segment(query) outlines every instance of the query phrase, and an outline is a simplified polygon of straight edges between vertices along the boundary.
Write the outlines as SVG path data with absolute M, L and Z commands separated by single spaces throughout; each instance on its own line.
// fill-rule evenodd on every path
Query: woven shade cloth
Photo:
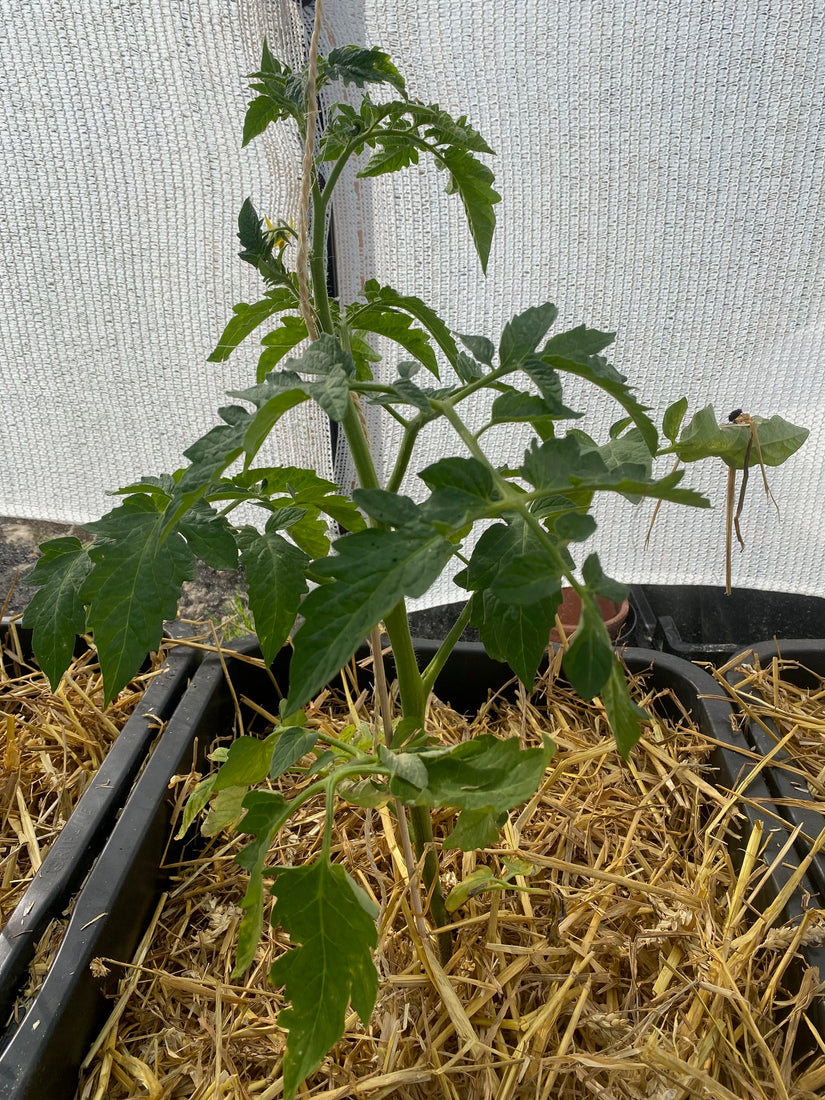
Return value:
M 785 466 L 768 471 L 781 522 L 753 472 L 742 523 L 747 549 L 734 557 L 734 585 L 823 595 L 825 414 L 821 363 L 825 349 L 825 61 L 822 0 L 717 0 L 712 4 L 642 0 L 542 3 L 326 0 L 322 48 L 351 42 L 384 47 L 405 74 L 411 94 L 468 117 L 497 152 L 498 227 L 486 279 L 481 273 L 457 199 L 443 194 L 444 177 L 425 162 L 399 175 L 346 183 L 335 203 L 339 290 L 350 299 L 369 276 L 425 299 L 458 331 L 497 337 L 512 314 L 550 299 L 560 308 L 557 329 L 583 323 L 619 334 L 609 354 L 659 420 L 668 402 L 685 394 L 693 411 L 711 402 L 722 419 L 735 407 L 764 417 L 777 413 L 812 430 L 808 443 Z M 234 303 L 257 296 L 256 276 L 234 257 L 236 212 L 248 194 L 262 213 L 294 219 L 300 148 L 285 127 L 239 150 L 247 74 L 257 66 L 264 33 L 276 55 L 293 64 L 306 51 L 308 16 L 293 0 L 95 3 L 7 3 L 3 34 L 3 175 L 0 210 L 4 257 L 0 368 L 7 410 L 0 427 L 0 514 L 83 521 L 109 506 L 101 491 L 181 463 L 181 449 L 210 426 L 224 390 L 249 383 L 259 350 L 252 341 L 224 364 L 205 364 Z M 725 467 L 709 463 L 690 469 L 685 482 L 710 494 L 712 512 L 664 506 L 647 552 L 642 548 L 652 505 L 635 509 L 619 498 L 599 505 L 600 529 L 585 549 L 597 549 L 607 570 L 625 582 L 723 583 Z M 328 430 L 323 418 L 300 406 L 265 456 L 332 474 Z M 565 402 L 587 413 L 577 425 L 599 437 L 621 411 L 571 379 Z M 383 474 L 392 463 L 393 424 L 370 418 L 370 432 Z M 424 437 L 415 469 L 457 449 L 447 429 Z M 491 456 L 510 462 L 525 442 L 509 432 L 484 438 Z M 438 603 L 462 594 L 445 583 L 419 603 Z M 346 455 L 338 455 L 337 476 L 348 479 Z M 379 374 L 393 376 L 393 357 Z

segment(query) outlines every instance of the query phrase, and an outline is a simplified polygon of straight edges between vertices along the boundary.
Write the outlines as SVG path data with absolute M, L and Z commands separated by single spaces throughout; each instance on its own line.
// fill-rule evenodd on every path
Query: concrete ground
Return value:
M 50 538 L 73 535 L 84 541 L 84 533 L 81 527 L 50 522 L 9 517 L 0 517 L 0 608 L 6 605 L 3 614 L 7 616 L 23 611 L 36 590 L 26 585 L 24 581 L 39 556 L 38 544 Z M 245 592 L 240 573 L 218 572 L 201 565 L 196 580 L 186 583 L 180 606 L 180 617 L 201 620 L 211 619 L 217 623 L 236 613 L 235 600 Z

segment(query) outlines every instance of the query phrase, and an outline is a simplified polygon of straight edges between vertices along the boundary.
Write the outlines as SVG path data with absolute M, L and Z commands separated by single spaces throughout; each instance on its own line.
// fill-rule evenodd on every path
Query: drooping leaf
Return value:
M 494 173 L 465 149 L 450 147 L 441 152 L 441 158 L 450 174 L 450 181 L 446 190 L 450 193 L 458 193 L 463 204 L 470 231 L 483 271 L 486 272 L 496 221 L 494 206 L 502 197 L 493 189 Z
M 548 597 L 528 606 L 511 604 L 499 599 L 491 590 L 475 593 L 473 601 L 472 625 L 478 627 L 481 640 L 488 654 L 494 659 L 507 663 L 528 688 L 532 687 L 538 667 L 547 648 L 557 609 L 561 601 L 561 595 Z
M 280 925 L 290 936 L 293 947 L 276 960 L 269 974 L 274 985 L 285 985 L 285 995 L 291 1006 L 281 1011 L 277 1022 L 289 1032 L 284 1064 L 284 1100 L 293 1100 L 301 1082 L 318 1066 L 324 1056 L 343 1034 L 346 1013 L 350 1003 L 366 1027 L 374 1006 L 378 987 L 378 976 L 370 953 L 378 941 L 375 920 L 379 910 L 340 864 L 332 864 L 322 857 L 310 865 L 278 869 L 273 891 L 277 898 L 272 917 L 272 925 Z
M 181 825 L 175 837 L 178 841 L 183 838 L 196 817 L 205 807 L 212 796 L 216 775 L 210 775 L 199 782 L 190 795 L 185 805 L 181 821 Z
M 472 382 L 482 377 L 484 373 L 483 368 L 475 359 L 463 352 L 459 351 L 454 367 L 457 374 L 461 382 L 466 383 Z
M 424 330 L 413 325 L 411 316 L 393 309 L 372 305 L 357 306 L 350 311 L 350 324 L 357 330 L 372 332 L 393 341 L 418 360 L 433 374 L 438 377 L 438 364 L 427 334 Z
M 483 849 L 497 843 L 501 831 L 507 819 L 507 811 L 498 812 L 489 808 L 475 810 L 462 810 L 455 827 L 445 839 L 442 846 L 444 850 L 457 849 L 468 852 Z M 448 903 L 448 911 L 451 911 Z
M 33 652 L 54 691 L 72 660 L 76 636 L 86 630 L 86 609 L 81 593 L 92 564 L 87 552 L 78 539 L 68 536 L 47 541 L 40 545 L 41 555 L 32 571 L 26 578 L 26 584 L 39 588 L 27 606 L 22 623 L 24 627 L 33 631 L 32 640 Z
M 607 599 L 619 602 L 625 599 L 628 593 L 627 586 L 609 577 L 604 573 L 597 555 L 593 552 L 585 560 L 582 566 L 582 576 L 588 588 L 597 594 Z
M 180 534 L 173 530 L 163 539 L 164 515 L 157 511 L 154 501 L 145 495 L 137 494 L 124 500 L 123 504 L 98 521 L 86 527 L 101 539 L 88 552 L 95 566 L 82 585 L 81 597 L 88 606 L 87 626 L 93 630 L 105 686 L 104 696 L 107 705 L 135 673 L 148 653 L 158 649 L 164 621 L 175 617 L 183 581 L 195 578 L 195 558 Z
M 454 365 L 458 354 L 454 338 L 448 327 L 434 310 L 417 296 L 401 294 L 389 286 L 382 286 L 373 278 L 365 283 L 364 292 L 368 303 L 375 308 L 381 307 L 403 312 L 416 319 L 430 335 L 450 363 Z M 433 373 L 438 377 L 437 368 Z
M 501 367 L 515 368 L 534 353 L 559 314 L 557 308 L 553 303 L 544 303 L 543 305 L 529 308 L 522 313 L 512 318 L 505 326 L 501 337 L 499 349 L 499 362 Z
M 649 720 L 649 715 L 630 698 L 627 681 L 618 660 L 614 654 L 614 661 L 609 678 L 601 690 L 601 696 L 619 752 L 626 759 L 641 735 L 641 723 Z
M 376 177 L 384 174 L 391 173 L 418 163 L 419 155 L 417 147 L 410 143 L 409 136 L 379 132 L 374 136 L 380 147 L 372 155 L 365 166 L 358 173 L 360 178 Z
M 274 369 L 282 359 L 307 337 L 306 322 L 300 317 L 288 315 L 282 318 L 280 325 L 269 333 L 261 340 L 264 350 L 259 357 L 257 369 L 257 381 L 262 382 L 268 373 Z
M 582 595 L 580 620 L 563 660 L 564 673 L 578 694 L 587 701 L 600 693 L 611 674 L 615 659 L 611 641 L 596 601 L 586 589 Z
M 242 527 L 236 532 L 249 593 L 249 602 L 265 662 L 271 663 L 286 640 L 293 626 L 303 594 L 307 591 L 306 570 L 310 560 L 306 554 L 278 533 L 278 516 L 268 522 L 263 534 L 252 527 Z
M 452 554 L 451 543 L 432 528 L 417 527 L 410 531 L 404 527 L 396 531 L 365 530 L 336 541 L 337 556 L 313 564 L 316 570 L 336 579 L 307 595 L 302 607 L 305 622 L 295 637 L 295 649 L 291 664 L 288 707 L 298 710 L 340 670 L 372 628 L 405 596 L 421 596 L 437 577 Z
M 403 494 L 377 489 L 358 489 L 353 491 L 352 498 L 359 507 L 369 516 L 385 526 L 398 527 L 408 523 L 420 523 L 421 511 L 418 505 L 410 498 Z
M 549 340 L 542 351 L 541 358 L 554 368 L 581 377 L 607 392 L 625 409 L 639 429 L 651 453 L 655 454 L 658 447 L 658 434 L 653 423 L 647 415 L 647 408 L 637 401 L 625 378 L 602 357 L 589 350 L 594 348 L 600 350 L 613 342 L 614 334 L 603 333 L 582 326 L 569 332 L 560 334 Z
M 235 858 L 235 862 L 248 872 L 250 876 L 244 896 L 240 903 L 243 913 L 239 928 L 235 965 L 232 975 L 233 979 L 239 979 L 252 963 L 262 935 L 264 899 L 263 886 L 263 873 L 269 849 L 277 833 L 290 817 L 293 807 L 279 792 L 256 790 L 246 794 L 242 804 L 246 812 L 240 827 L 241 832 L 251 834 L 254 838 Z

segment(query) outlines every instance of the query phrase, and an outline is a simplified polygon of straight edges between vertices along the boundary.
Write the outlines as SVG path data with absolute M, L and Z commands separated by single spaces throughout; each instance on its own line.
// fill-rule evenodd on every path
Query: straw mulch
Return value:
M 105 710 L 103 685 L 96 653 L 91 648 L 73 661 L 56 692 L 52 692 L 44 675 L 23 651 L 13 627 L 0 654 L 0 730 L 3 734 L 0 776 L 0 924 L 5 923 L 121 730 L 162 663 L 163 653 L 156 655 L 149 671 L 136 677 Z
M 764 766 L 768 768 L 783 768 L 792 778 L 797 789 L 801 789 L 800 779 L 806 784 L 814 810 L 822 812 L 825 799 L 825 684 L 806 669 L 807 676 L 815 681 L 814 686 L 798 686 L 792 682 L 793 671 L 805 668 L 797 661 L 774 657 L 768 667 L 763 668 L 755 654 L 750 651 L 735 658 L 717 672 L 717 677 L 740 708 L 745 718 L 760 725 L 776 741 L 776 750 Z M 724 676 L 733 667 L 744 677 L 735 689 L 728 685 Z
M 825 934 L 825 913 L 813 911 L 797 927 L 778 927 L 776 906 L 760 917 L 749 902 L 765 869 L 759 862 L 760 836 L 752 835 L 743 871 L 735 874 L 725 839 L 725 827 L 737 816 L 736 798 L 714 789 L 702 771 L 710 746 L 681 714 L 672 722 L 658 716 L 626 764 L 617 754 L 600 705 L 583 703 L 550 675 L 540 692 L 485 708 L 471 724 L 441 704 L 432 705 L 428 727 L 450 742 L 490 730 L 534 743 L 549 731 L 559 747 L 538 795 L 511 817 L 499 847 L 476 854 L 442 853 L 443 877 L 448 888 L 480 865 L 499 873 L 505 858 L 519 857 L 536 868 L 524 882 L 540 891 L 483 894 L 456 913 L 454 956 L 444 972 L 420 941 L 413 916 L 404 859 L 393 836 L 389 814 L 340 805 L 335 852 L 382 908 L 376 961 L 382 978 L 378 1001 L 367 1029 L 351 1013 L 345 1035 L 300 1093 L 315 1100 L 365 1098 L 532 1100 L 680 1100 L 690 1097 L 814 1100 L 825 1095 L 825 1054 L 795 1065 L 794 1040 L 825 1052 L 805 1014 L 818 988 L 818 974 L 806 972 L 801 990 L 790 1000 L 782 981 L 800 943 Z M 244 878 L 232 860 L 240 841 L 224 834 L 199 861 L 180 866 L 120 987 L 110 1018 L 86 1060 L 78 1100 L 127 1097 L 272 1100 L 282 1095 L 280 1071 L 286 1036 L 277 1023 L 282 993 L 266 984 L 269 965 L 287 947 L 283 933 L 271 929 L 245 984 L 230 979 Z M 307 804 L 303 816 L 284 830 L 271 854 L 271 863 L 299 863 L 318 852 L 322 807 Z M 311 722 L 335 733 L 356 719 L 372 722 L 372 700 L 337 701 L 325 695 L 312 713 Z M 665 708 L 637 683 L 637 698 L 661 717 Z M 436 834 L 443 837 L 454 818 L 445 812 L 437 817 Z

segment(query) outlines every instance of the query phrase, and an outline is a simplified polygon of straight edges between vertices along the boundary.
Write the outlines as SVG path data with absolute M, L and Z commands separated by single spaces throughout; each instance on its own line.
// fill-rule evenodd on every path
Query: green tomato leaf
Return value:
M 290 309 L 295 309 L 297 304 L 294 294 L 284 287 L 267 292 L 263 300 L 252 304 L 239 303 L 233 307 L 233 317 L 226 326 L 216 347 L 208 358 L 208 362 L 221 362 L 227 360 L 234 349 L 263 322 L 275 314 Z
M 718 423 L 712 406 L 708 405 L 697 412 L 684 429 L 674 448 L 679 458 L 685 463 L 713 456 L 722 458 L 733 469 L 742 469 L 751 435 L 749 427 L 743 424 Z M 756 428 L 763 463 L 767 466 L 779 466 L 802 446 L 809 434 L 808 429 L 793 425 L 777 415 L 767 419 L 752 417 Z M 755 446 L 750 447 L 749 466 L 757 466 L 759 457 Z
M 217 775 L 210 775 L 199 782 L 194 789 L 187 800 L 182 817 L 181 825 L 175 837 L 178 841 L 183 838 L 196 817 L 205 807 L 211 798 Z
M 424 763 L 416 753 L 393 752 L 383 746 L 379 746 L 379 760 L 391 776 L 397 777 L 414 788 L 421 789 L 427 786 L 428 778 L 428 772 Z
M 352 497 L 356 504 L 370 517 L 387 526 L 398 527 L 408 523 L 417 524 L 421 522 L 421 510 L 412 499 L 403 494 L 377 489 L 359 489 L 353 491 Z
M 557 307 L 551 303 L 545 303 L 540 306 L 530 308 L 513 318 L 504 327 L 499 348 L 499 366 L 514 369 L 534 353 L 556 319 L 558 312 Z
M 280 925 L 290 936 L 293 947 L 275 961 L 269 974 L 274 986 L 285 985 L 285 996 L 292 1004 L 278 1015 L 278 1025 L 289 1030 L 284 1066 L 284 1100 L 293 1100 L 300 1084 L 320 1063 L 326 1053 L 343 1036 L 346 1013 L 350 1002 L 366 1027 L 377 997 L 378 977 L 370 952 L 377 944 L 376 920 L 378 909 L 341 866 L 320 858 L 313 864 L 290 868 L 278 868 L 273 893 L 278 897 L 272 915 L 272 925 Z
M 583 446 L 575 434 L 569 432 L 565 437 L 546 440 L 540 445 L 533 439 L 525 453 L 524 462 L 518 471 L 519 475 L 538 489 L 549 493 L 567 490 L 573 485 L 591 482 L 601 483 L 608 480 L 608 468 L 598 451 Z
M 539 396 L 511 389 L 495 398 L 491 410 L 491 418 L 485 429 L 501 423 L 517 423 L 521 422 L 535 424 L 537 431 L 546 426 L 552 432 L 552 420 L 569 419 L 577 415 L 562 405 L 557 405 Z
M 311 561 L 305 553 L 278 534 L 278 515 L 268 522 L 263 534 L 251 527 L 242 527 L 236 532 L 249 593 L 249 603 L 265 662 L 271 663 L 286 640 L 294 624 L 302 596 L 307 590 L 305 571 Z
M 75 537 L 61 537 L 40 544 L 41 556 L 26 578 L 26 584 L 40 587 L 27 606 L 22 623 L 25 628 L 33 629 L 32 644 L 34 653 L 53 690 L 57 687 L 73 656 L 76 635 L 86 630 L 86 608 L 81 593 L 92 566 L 92 562 L 86 550 Z
M 263 887 L 263 873 L 270 847 L 276 835 L 289 818 L 293 807 L 280 793 L 268 791 L 250 791 L 243 800 L 242 805 L 246 813 L 240 825 L 240 832 L 253 835 L 255 839 L 236 855 L 235 862 L 251 874 L 243 899 L 239 902 L 244 914 L 239 927 L 235 966 L 232 975 L 233 980 L 239 979 L 252 963 L 261 938 L 263 923 L 264 896 Z
M 476 458 L 451 457 L 439 460 L 422 470 L 418 475 L 432 492 L 442 489 L 452 489 L 484 502 L 494 502 L 499 499 L 491 470 Z
M 561 515 L 554 521 L 553 528 L 557 535 L 566 542 L 582 542 L 591 537 L 598 527 L 594 518 L 589 514 L 570 511 Z
M 177 484 L 174 497 L 167 512 L 167 522 L 176 523 L 212 484 L 215 478 L 243 452 L 244 438 L 253 420 L 253 415 L 240 406 L 226 406 L 217 410 L 225 423 L 215 427 L 189 447 L 184 453 L 192 465 L 184 469 Z
M 492 368 L 495 346 L 489 338 L 482 336 L 463 334 L 457 334 L 462 343 L 466 346 L 471 353 L 478 362 Z
M 212 802 L 201 826 L 201 835 L 210 838 L 236 823 L 241 816 L 244 809 L 243 802 L 248 790 L 246 785 L 227 787 L 219 791 Z
M 564 674 L 581 697 L 588 700 L 599 694 L 608 680 L 616 660 L 611 641 L 597 604 L 591 593 L 585 591 L 583 596 L 581 617 L 563 660 Z
M 427 776 L 426 788 L 418 789 L 395 774 L 390 781 L 390 790 L 408 804 L 457 808 L 471 811 L 484 810 L 500 814 L 525 801 L 535 793 L 556 747 L 547 737 L 541 748 L 522 749 L 519 738 L 500 739 L 490 734 L 484 734 L 457 745 L 424 750 L 416 755 L 426 768 Z
M 458 849 L 468 852 L 483 849 L 496 844 L 508 816 L 506 811 L 497 812 L 488 808 L 476 810 L 464 810 L 460 813 L 456 826 L 443 842 L 443 850 Z M 451 899 L 455 893 L 456 887 L 449 896 Z M 447 907 L 451 912 L 448 898 Z
M 319 58 L 319 77 L 323 82 L 340 81 L 347 85 L 352 84 L 360 88 L 367 84 L 389 84 L 402 94 L 406 94 L 404 79 L 391 60 L 388 54 L 378 49 L 348 45 L 333 49 L 325 58 Z
M 675 442 L 677 438 L 688 407 L 688 401 L 686 397 L 682 397 L 668 406 L 664 414 L 662 430 L 664 435 L 671 443 Z
M 195 577 L 195 558 L 179 532 L 173 530 L 164 537 L 165 520 L 150 497 L 140 494 L 125 499 L 123 505 L 86 527 L 102 539 L 88 551 L 94 567 L 85 580 L 80 595 L 88 607 L 87 626 L 93 630 L 105 686 L 106 706 L 130 680 L 148 653 L 157 650 L 161 640 L 164 620 L 175 618 L 183 582 Z
M 615 340 L 615 334 L 587 328 L 584 324 L 562 333 L 557 334 L 550 339 L 543 350 L 543 355 L 550 355 L 577 360 L 586 359 L 597 354 L 612 344 Z
M 493 188 L 494 173 L 465 149 L 450 147 L 440 152 L 440 158 L 450 173 L 450 180 L 446 193 L 458 193 L 463 204 L 470 231 L 482 268 L 485 274 L 496 222 L 494 207 L 501 197 Z
M 301 607 L 305 622 L 295 637 L 295 650 L 291 661 L 288 707 L 293 710 L 301 708 L 343 667 L 369 632 L 403 597 L 422 595 L 437 578 L 452 554 L 452 544 L 432 528 L 417 527 L 411 531 L 404 527 L 396 531 L 367 530 L 346 536 L 334 544 L 338 555 L 312 564 L 317 573 L 337 578 L 310 593 Z
M 235 739 L 229 747 L 227 758 L 216 775 L 213 790 L 218 791 L 237 786 L 249 787 L 264 781 L 267 777 L 274 746 L 278 735 L 274 733 L 263 739 L 257 737 L 241 736 Z
M 649 720 L 649 715 L 630 698 L 627 681 L 618 660 L 615 656 L 609 678 L 601 690 L 601 695 L 619 752 L 626 759 L 641 735 L 641 723 Z
M 389 286 L 382 286 L 372 278 L 365 283 L 364 292 L 370 306 L 377 309 L 381 308 L 403 312 L 416 319 L 432 338 L 451 364 L 455 365 L 458 353 L 454 338 L 448 327 L 434 310 L 416 296 L 401 294 Z M 438 377 L 437 367 L 433 372 Z
M 257 382 L 262 382 L 268 373 L 273 370 L 282 359 L 307 337 L 306 323 L 301 317 L 285 316 L 278 328 L 272 331 L 263 338 L 261 342 L 265 349 L 259 357 L 257 371 Z
M 628 591 L 627 586 L 607 576 L 603 571 L 597 555 L 593 553 L 587 557 L 582 566 L 582 576 L 588 588 L 597 594 L 607 599 L 617 602 L 621 602 L 627 597 Z
M 225 516 L 218 515 L 206 502 L 201 500 L 196 502 L 190 510 L 179 523 L 179 529 L 194 554 L 213 569 L 234 571 L 237 567 L 238 559 L 238 552 L 232 528 Z
M 269 780 L 275 780 L 296 764 L 299 760 L 313 749 L 318 739 L 318 732 L 296 726 L 276 731 L 276 739 L 269 766 Z

